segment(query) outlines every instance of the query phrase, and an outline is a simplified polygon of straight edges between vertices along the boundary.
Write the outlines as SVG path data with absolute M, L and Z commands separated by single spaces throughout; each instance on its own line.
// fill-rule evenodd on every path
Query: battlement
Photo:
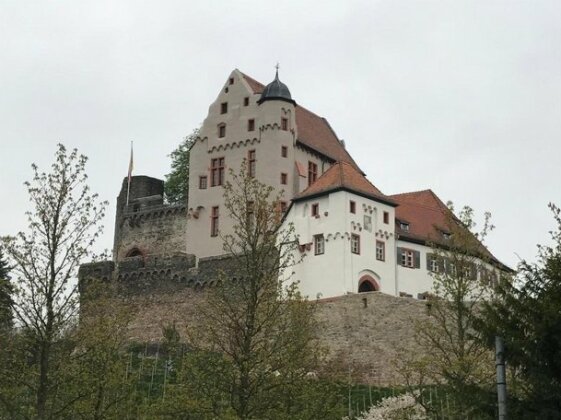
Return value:
M 146 176 L 133 176 L 128 186 L 128 178 L 123 179 L 120 192 L 117 198 L 113 258 L 115 262 L 119 263 L 130 257 L 141 256 L 145 258 L 156 255 L 165 257 L 186 251 L 186 239 L 187 207 L 186 203 L 176 204 L 164 204 L 164 181 L 159 179 Z

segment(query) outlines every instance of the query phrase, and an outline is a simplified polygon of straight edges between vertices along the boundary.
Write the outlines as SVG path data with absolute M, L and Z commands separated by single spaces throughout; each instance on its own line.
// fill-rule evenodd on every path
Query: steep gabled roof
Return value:
M 311 185 L 306 189 L 295 197 L 293 201 L 296 201 L 321 195 L 331 192 L 342 190 L 349 191 L 393 206 L 397 205 L 390 198 L 385 195 L 369 181 L 353 166 L 346 162 L 338 162 L 333 165 L 324 173 Z
M 430 241 L 439 242 L 442 238 L 442 232 L 448 232 L 447 226 L 451 217 L 454 217 L 446 206 L 431 189 L 427 190 L 391 195 L 391 198 L 399 204 L 396 210 L 396 220 L 403 221 L 409 223 L 409 231 L 404 231 L 398 230 L 400 237 L 404 237 L 424 241 Z
M 446 247 L 446 241 L 443 236 L 443 233 L 450 233 L 450 223 L 456 223 L 463 228 L 461 222 L 431 189 L 392 195 L 389 197 L 399 204 L 396 210 L 396 220 L 410 223 L 407 231 L 401 229 L 398 222 L 396 225 L 396 231 L 399 235 L 400 239 L 423 243 L 434 243 Z M 480 243 L 478 252 L 485 256 L 504 270 L 513 271 L 511 269 L 499 261 L 484 245 Z
M 339 161 L 343 161 L 348 163 L 360 170 L 356 163 L 345 149 L 333 130 L 325 118 L 321 117 L 301 106 L 297 105 L 295 109 L 295 116 L 297 128 L 297 140 L 300 144 L 313 150 L 335 162 Z M 256 94 L 261 94 L 266 86 L 247 75 L 240 72 L 252 90 Z

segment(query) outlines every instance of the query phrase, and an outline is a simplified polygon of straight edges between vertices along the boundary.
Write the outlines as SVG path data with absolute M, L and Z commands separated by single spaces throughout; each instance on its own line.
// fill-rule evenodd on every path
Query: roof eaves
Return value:
M 345 191 L 350 192 L 359 196 L 370 199 L 374 201 L 394 207 L 399 205 L 391 200 L 361 191 L 354 189 L 348 187 L 343 185 L 338 185 L 333 187 L 329 187 L 323 190 L 310 194 L 302 195 L 294 197 L 292 201 L 296 202 L 319 197 L 327 194 L 336 192 L 341 191 Z

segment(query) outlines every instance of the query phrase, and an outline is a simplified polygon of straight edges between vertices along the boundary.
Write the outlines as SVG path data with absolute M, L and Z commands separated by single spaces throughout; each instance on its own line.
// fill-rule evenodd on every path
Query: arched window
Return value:
M 359 282 L 358 293 L 363 293 L 367 292 L 378 291 L 379 287 L 375 279 L 370 276 L 366 275 L 360 278 Z

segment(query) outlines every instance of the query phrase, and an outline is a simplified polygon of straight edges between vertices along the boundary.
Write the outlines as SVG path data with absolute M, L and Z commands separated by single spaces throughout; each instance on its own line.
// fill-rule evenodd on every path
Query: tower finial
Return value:
M 275 64 L 276 73 L 276 77 L 278 80 L 278 71 L 280 67 L 279 62 L 277 62 L 276 66 Z

